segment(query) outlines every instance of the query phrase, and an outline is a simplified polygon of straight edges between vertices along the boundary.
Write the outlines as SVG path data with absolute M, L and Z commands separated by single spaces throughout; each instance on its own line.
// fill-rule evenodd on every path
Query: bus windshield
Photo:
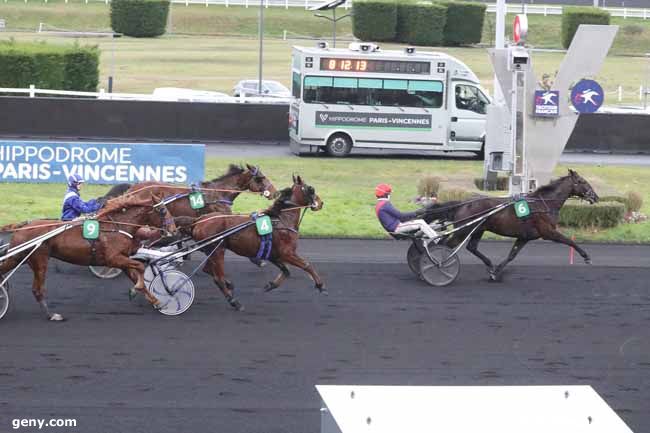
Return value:
M 352 105 L 407 107 L 440 108 L 443 104 L 443 85 L 442 81 L 424 80 L 365 78 L 307 76 L 304 80 L 304 89 L 303 100 L 307 103 L 339 104 Z

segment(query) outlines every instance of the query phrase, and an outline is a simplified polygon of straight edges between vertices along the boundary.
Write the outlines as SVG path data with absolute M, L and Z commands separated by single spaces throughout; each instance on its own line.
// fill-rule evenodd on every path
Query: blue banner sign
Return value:
M 534 115 L 541 117 L 555 117 L 559 116 L 559 91 L 549 90 L 536 90 L 534 97 Z
M 11 141 L 0 140 L 0 182 L 32 182 L 45 183 L 66 182 L 67 177 L 72 174 L 78 174 L 88 182 L 101 184 L 130 183 L 153 181 L 186 184 L 198 182 L 204 180 L 204 168 L 205 148 L 203 144 L 102 143 L 84 142 Z
M 604 92 L 601 86 L 596 81 L 587 79 L 581 79 L 573 88 L 571 94 L 571 101 L 576 110 L 580 113 L 594 113 L 604 104 Z

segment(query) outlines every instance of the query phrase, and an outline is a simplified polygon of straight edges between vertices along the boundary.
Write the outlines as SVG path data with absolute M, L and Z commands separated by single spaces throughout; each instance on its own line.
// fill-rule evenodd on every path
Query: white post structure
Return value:
M 497 0 L 496 7 L 495 32 L 496 30 L 495 39 L 495 49 L 500 49 L 505 48 L 505 19 L 507 6 L 506 5 L 506 0 Z M 494 80 L 494 95 L 495 103 L 500 104 L 505 104 L 504 96 L 495 73 Z

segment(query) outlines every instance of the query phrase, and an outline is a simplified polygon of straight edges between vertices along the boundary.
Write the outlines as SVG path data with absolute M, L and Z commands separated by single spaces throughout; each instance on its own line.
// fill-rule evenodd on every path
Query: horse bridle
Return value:
M 259 176 L 262 179 L 266 179 L 266 176 L 262 175 L 260 171 L 258 166 L 254 166 L 253 170 L 249 170 L 251 174 L 251 177 L 248 182 L 247 187 L 250 191 L 251 185 L 255 178 Z M 263 190 L 260 194 L 266 198 L 270 197 L 270 191 L 265 187 L 264 192 Z

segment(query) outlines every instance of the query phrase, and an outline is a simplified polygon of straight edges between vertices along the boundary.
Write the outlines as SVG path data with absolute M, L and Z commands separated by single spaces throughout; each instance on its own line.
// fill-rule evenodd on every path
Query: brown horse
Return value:
M 266 292 L 278 287 L 290 274 L 286 264 L 295 266 L 307 272 L 313 280 L 317 289 L 325 295 L 324 283 L 311 264 L 297 254 L 296 250 L 299 237 L 299 227 L 301 220 L 301 209 L 310 208 L 315 211 L 322 209 L 323 203 L 312 187 L 304 183 L 300 176 L 293 176 L 294 185 L 281 191 L 271 207 L 262 213 L 271 217 L 273 225 L 272 244 L 268 260 L 280 269 L 281 273 L 264 287 Z M 205 250 L 206 254 L 211 254 L 203 270 L 211 275 L 230 305 L 237 310 L 242 310 L 243 306 L 233 295 L 234 286 L 225 278 L 224 265 L 224 253 L 226 248 L 241 256 L 252 258 L 258 254 L 261 244 L 261 239 L 254 224 L 226 238 L 221 246 L 215 252 L 210 245 Z M 193 223 L 191 233 L 194 240 L 199 241 L 252 220 L 248 215 L 229 215 L 213 213 L 202 217 Z
M 592 204 L 598 201 L 599 197 L 588 182 L 572 169 L 567 175 L 539 188 L 526 196 L 530 211 L 530 217 L 518 218 L 512 205 L 485 219 L 471 236 L 466 248 L 483 262 L 487 267 L 491 281 L 498 281 L 506 265 L 514 259 L 527 242 L 540 238 L 572 246 L 583 258 L 587 264 L 592 263 L 589 255 L 572 240 L 560 233 L 557 229 L 560 209 L 569 197 L 576 197 L 586 200 Z M 477 247 L 485 230 L 503 236 L 517 238 L 507 258 L 495 267 L 489 258 L 482 254 Z M 492 198 L 486 197 L 451 206 L 446 212 L 451 213 L 450 220 L 462 222 L 471 220 L 473 216 L 488 212 L 491 209 L 511 200 L 510 198 Z M 476 226 L 472 226 L 453 235 L 445 244 L 453 249 L 462 242 Z M 432 212 L 425 215 L 425 221 L 430 222 L 438 216 L 440 209 L 432 209 Z
M 230 213 L 233 202 L 242 191 L 249 191 L 259 193 L 270 200 L 277 191 L 268 178 L 263 174 L 259 168 L 247 164 L 245 169 L 241 166 L 231 164 L 227 172 L 223 175 L 210 181 L 202 182 L 197 190 L 202 190 L 205 202 L 205 207 L 201 209 L 192 209 L 188 198 L 168 202 L 167 206 L 171 214 L 175 217 L 185 216 L 196 217 L 211 212 L 219 212 Z M 175 195 L 186 194 L 191 190 L 187 187 L 181 187 L 159 182 L 143 182 L 130 187 L 125 194 L 145 198 L 155 194 L 167 198 Z
M 122 269 L 134 283 L 134 289 L 143 293 L 152 305 L 156 306 L 160 303 L 146 288 L 144 282 L 144 266 L 140 261 L 129 259 L 139 246 L 139 242 L 134 240 L 134 235 L 138 229 L 146 225 L 161 227 L 164 231 L 176 232 L 174 221 L 164 205 L 154 205 L 151 199 L 140 199 L 136 197 L 120 197 L 107 202 L 104 208 L 97 213 L 96 218 L 100 223 L 100 231 L 98 239 L 90 241 L 84 238 L 82 234 L 83 221 L 79 220 L 64 222 L 53 220 L 36 220 L 25 223 L 9 225 L 0 228 L 0 235 L 11 238 L 8 248 L 13 248 L 65 225 L 72 225 L 73 227 L 45 241 L 26 259 L 34 275 L 32 292 L 49 320 L 56 321 L 64 320 L 62 315 L 50 312 L 47 303 L 45 281 L 49 258 L 53 257 L 69 263 L 86 266 L 91 265 L 107 266 Z M 0 263 L 0 277 L 18 266 L 29 253 L 30 249 Z

